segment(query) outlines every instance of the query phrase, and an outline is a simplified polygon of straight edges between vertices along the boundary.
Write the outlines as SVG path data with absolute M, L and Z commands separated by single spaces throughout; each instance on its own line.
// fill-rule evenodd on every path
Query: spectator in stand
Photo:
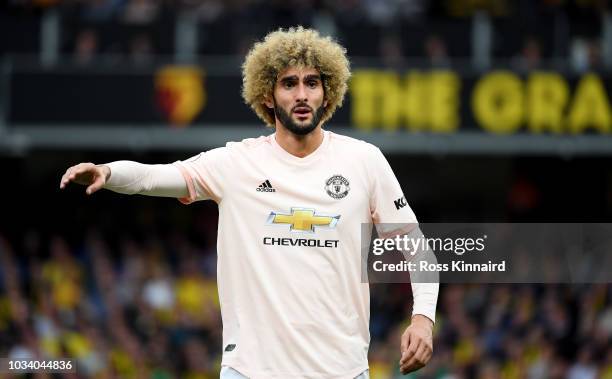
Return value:
M 426 58 L 429 62 L 430 66 L 434 68 L 446 68 L 450 66 L 450 61 L 447 50 L 446 44 L 443 39 L 436 35 L 431 35 L 426 38 L 424 45 L 425 54 Z
M 391 35 L 383 37 L 380 45 L 381 51 L 380 55 L 385 67 L 392 69 L 401 70 L 405 67 L 405 61 L 404 57 L 402 53 L 402 49 L 401 40 L 395 36 Z
M 155 21 L 159 15 L 161 6 L 158 0 L 129 0 L 123 8 L 121 16 L 122 21 L 128 24 L 137 25 L 142 25 L 149 24 Z
M 523 47 L 519 55 L 513 58 L 512 64 L 515 69 L 524 72 L 532 71 L 540 67 L 542 59 L 542 55 L 540 43 L 536 37 L 532 36 L 528 36 L 525 40 Z
M 572 41 L 570 53 L 572 68 L 579 72 L 584 72 L 601 68 L 602 59 L 601 54 L 601 42 L 597 39 L 581 38 L 577 38 Z
M 130 39 L 128 56 L 129 56 L 130 61 L 136 64 L 143 64 L 148 63 L 152 60 L 154 53 L 154 48 L 151 39 L 147 34 L 142 33 L 134 36 Z
M 75 61 L 79 64 L 89 64 L 93 62 L 95 57 L 98 52 L 98 37 L 97 32 L 93 29 L 84 29 L 78 33 L 75 43 L 74 53 L 74 57 Z

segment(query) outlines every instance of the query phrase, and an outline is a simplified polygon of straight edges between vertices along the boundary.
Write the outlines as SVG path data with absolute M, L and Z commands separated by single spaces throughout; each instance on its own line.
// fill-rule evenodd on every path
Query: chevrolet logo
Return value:
M 290 231 L 315 233 L 315 227 L 335 228 L 341 215 L 334 215 L 314 214 L 316 213 L 314 209 L 304 208 L 291 208 L 290 214 L 278 212 L 271 212 L 266 223 L 274 225 L 290 225 Z

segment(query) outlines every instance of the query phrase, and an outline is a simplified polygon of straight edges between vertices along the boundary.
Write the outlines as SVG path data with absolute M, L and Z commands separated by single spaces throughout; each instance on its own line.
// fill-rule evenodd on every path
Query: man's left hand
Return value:
M 401 338 L 401 349 L 400 370 L 403 375 L 417 370 L 425 366 L 431 358 L 433 351 L 433 322 L 425 316 L 417 314 L 412 317 L 411 323 L 404 332 Z

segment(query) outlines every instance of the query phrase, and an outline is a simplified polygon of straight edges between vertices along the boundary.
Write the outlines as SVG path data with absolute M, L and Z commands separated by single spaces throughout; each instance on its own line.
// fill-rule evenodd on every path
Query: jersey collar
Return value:
M 283 160 L 293 164 L 306 164 L 311 163 L 319 158 L 324 152 L 327 148 L 329 144 L 330 136 L 329 137 L 330 132 L 323 129 L 323 140 L 321 144 L 313 152 L 306 156 L 301 158 L 291 154 L 282 148 L 275 139 L 276 132 L 269 136 L 271 143 L 272 147 L 276 154 L 278 156 Z

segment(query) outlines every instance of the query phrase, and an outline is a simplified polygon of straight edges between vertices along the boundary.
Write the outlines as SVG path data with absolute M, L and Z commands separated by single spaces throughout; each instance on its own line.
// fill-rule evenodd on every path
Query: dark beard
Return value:
M 296 135 L 303 136 L 308 134 L 314 130 L 318 125 L 322 117 L 325 107 L 321 106 L 315 110 L 314 110 L 311 123 L 303 126 L 298 125 L 294 122 L 289 114 L 275 104 L 274 109 L 276 117 L 280 120 L 281 124 L 291 132 Z

